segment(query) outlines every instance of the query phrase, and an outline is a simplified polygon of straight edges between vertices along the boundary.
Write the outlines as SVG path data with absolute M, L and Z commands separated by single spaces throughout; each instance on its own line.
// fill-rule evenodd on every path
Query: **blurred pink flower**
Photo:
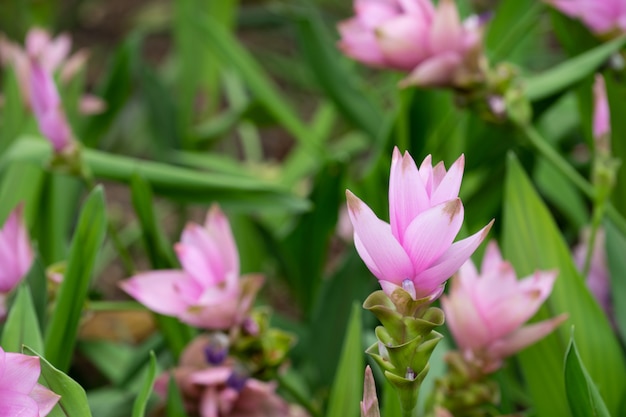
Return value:
M 248 377 L 229 360 L 218 366 L 210 366 L 205 359 L 205 353 L 209 340 L 207 336 L 200 336 L 190 343 L 181 356 L 180 365 L 171 372 L 181 392 L 188 412 L 201 417 L 286 417 L 307 416 L 299 409 L 291 406 L 275 393 L 276 386 L 274 382 L 264 382 Z M 155 385 L 155 391 L 163 397 L 167 397 L 167 389 L 170 373 L 165 373 L 158 378 Z
M 479 59 L 481 55 L 482 29 L 477 18 L 471 18 L 462 24 L 454 0 L 441 0 L 436 9 L 430 0 L 355 0 L 354 5 L 356 16 L 340 23 L 338 27 L 341 37 L 339 47 L 346 55 L 371 66 L 394 69 L 411 72 L 401 85 L 438 86 L 461 86 L 471 81 L 475 77 Z
M 609 317 L 613 320 L 613 313 L 611 287 L 605 248 L 605 230 L 599 229 L 596 236 L 593 250 L 591 256 L 588 275 L 586 279 L 587 286 L 597 301 Z M 589 244 L 589 230 L 585 230 L 582 235 L 579 245 L 574 248 L 574 260 L 579 270 L 583 270 Z
M 593 33 L 600 35 L 607 35 L 613 32 L 622 32 L 626 31 L 626 3 L 622 0 L 544 0 L 564 14 L 574 18 L 580 19 Z
M 0 318 L 6 317 L 6 310 L 5 301 L 6 297 L 24 278 L 30 269 L 33 263 L 34 257 L 27 231 L 23 221 L 23 207 L 20 205 L 11 212 L 0 232 L 0 263 L 2 267 L 0 270 Z
M 51 73 L 47 70 L 35 60 L 32 60 L 30 71 L 30 102 L 41 132 L 51 143 L 56 153 L 68 153 L 75 145 L 72 131 L 67 120 L 57 88 Z
M 464 160 L 462 155 L 447 171 L 441 162 L 433 168 L 430 155 L 426 157 L 418 170 L 414 161 L 408 153 L 403 156 L 395 147 L 392 160 L 389 187 L 389 202 L 390 224 L 378 219 L 369 207 L 349 191 L 346 192 L 350 218 L 354 227 L 354 240 L 357 251 L 371 272 L 378 278 L 383 290 L 389 295 L 398 287 L 402 287 L 416 299 L 428 297 L 433 300 L 439 297 L 443 291 L 445 283 L 471 255 L 483 240 L 491 226 L 492 222 L 477 233 L 463 240 L 453 243 L 462 225 L 464 214 L 463 206 L 458 196 L 463 174 Z
M 46 417 L 59 400 L 59 396 L 36 382 L 40 375 L 40 363 L 38 357 L 14 353 L 7 353 L 0 347 L 0 416 L 7 417 L 19 416 L 30 417 Z
M 492 373 L 501 366 L 503 359 L 536 342 L 551 332 L 566 319 L 566 315 L 521 327 L 524 323 L 532 317 L 550 294 L 556 277 L 556 272 L 539 271 L 530 276 L 518 281 L 515 272 L 509 262 L 503 261 L 496 243 L 490 241 L 483 259 L 481 275 L 479 275 L 472 261 L 468 260 L 452 280 L 450 293 L 442 297 L 441 302 L 448 326 L 460 350 L 466 359 L 478 365 L 484 373 Z
M 241 324 L 252 305 L 255 296 L 263 281 L 263 277 L 259 275 L 248 275 L 240 278 L 238 253 L 228 220 L 216 204 L 209 210 L 204 226 L 193 223 L 188 224 L 182 234 L 181 241 L 175 248 L 183 270 L 158 270 L 141 273 L 121 283 L 121 287 L 129 294 L 155 312 L 177 317 L 182 321 L 205 329 L 225 329 Z
M 380 413 L 378 400 L 376 391 L 375 382 L 370 366 L 368 365 L 365 370 L 364 385 L 363 400 L 360 404 L 361 413 L 361 417 L 380 417 Z
M 607 97 L 605 81 L 601 74 L 596 74 L 593 88 L 594 102 L 593 125 L 593 135 L 596 140 L 601 140 L 609 135 L 610 135 L 610 111 Z
M 85 65 L 89 53 L 82 49 L 70 56 L 71 46 L 71 38 L 65 33 L 52 38 L 48 32 L 40 28 L 31 28 L 27 34 L 24 49 L 0 35 L 0 63 L 4 66 L 13 65 L 24 100 L 29 104 L 31 95 L 31 60 L 35 60 L 44 70 L 52 75 L 59 69 L 61 82 L 68 83 Z M 79 102 L 79 111 L 84 115 L 101 113 L 106 107 L 105 103 L 98 97 L 86 93 Z

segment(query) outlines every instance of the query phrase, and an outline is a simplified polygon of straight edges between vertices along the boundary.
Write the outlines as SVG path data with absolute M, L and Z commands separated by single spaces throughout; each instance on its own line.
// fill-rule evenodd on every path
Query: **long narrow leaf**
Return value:
M 135 401 L 133 406 L 132 417 L 144 417 L 147 404 L 153 389 L 154 382 L 156 378 L 156 357 L 153 351 L 151 351 L 150 354 L 149 366 L 138 396 Z
M 84 204 L 71 245 L 66 272 L 59 290 L 55 308 L 52 314 L 45 336 L 45 353 L 49 361 L 61 370 L 67 370 L 70 364 L 82 311 L 96 259 L 104 239 L 106 226 L 106 219 L 104 195 L 102 188 L 98 187 L 90 195 Z
M 14 352 L 21 352 L 23 345 L 31 346 L 40 352 L 43 346 L 43 341 L 37 315 L 30 292 L 28 285 L 21 285 L 10 311 L 3 329 L 1 344 L 5 351 Z

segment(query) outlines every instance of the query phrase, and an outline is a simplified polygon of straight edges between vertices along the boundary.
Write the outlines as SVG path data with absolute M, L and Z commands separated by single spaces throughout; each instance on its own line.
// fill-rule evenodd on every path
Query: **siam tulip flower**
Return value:
M 9 353 L 0 348 L 0 416 L 7 416 L 42 417 L 47 416 L 59 400 L 60 396 L 37 383 L 40 375 L 40 363 L 38 357 L 25 355 L 17 353 Z
M 376 391 L 375 382 L 371 369 L 368 364 L 365 371 L 364 386 L 363 400 L 360 404 L 361 413 L 361 417 L 380 417 L 379 405 Z
M 453 243 L 462 225 L 464 210 L 458 195 L 463 174 L 464 160 L 462 155 L 447 172 L 442 162 L 432 167 L 430 155 L 426 157 L 418 170 L 414 161 L 408 153 L 403 156 L 395 147 L 392 160 L 389 187 L 389 202 L 390 224 L 379 219 L 368 206 L 347 190 L 347 198 L 350 218 L 354 227 L 354 240 L 357 251 L 371 272 L 378 278 L 382 288 L 388 296 L 398 288 L 404 288 L 414 299 L 429 298 L 434 301 L 443 291 L 445 283 L 471 255 L 482 241 L 491 227 L 491 223 L 475 234 L 463 240 Z
M 573 18 L 580 19 L 593 32 L 598 35 L 610 35 L 615 32 L 622 33 L 626 30 L 626 3 L 622 0 L 543 0 L 565 14 Z
M 61 100 L 55 83 L 51 73 L 35 60 L 31 60 L 30 85 L 30 101 L 41 132 L 51 143 L 54 149 L 55 153 L 71 153 L 75 146 L 75 143 L 72 132 L 63 109 Z
M 71 38 L 66 34 L 62 34 L 53 39 L 48 32 L 40 28 L 31 28 L 27 34 L 24 49 L 0 35 L 0 62 L 3 66 L 12 65 L 15 70 L 19 86 L 26 104 L 30 104 L 31 59 L 36 60 L 48 73 L 53 74 L 59 69 L 60 77 L 62 83 L 68 83 L 85 65 L 88 55 L 86 51 L 81 50 L 70 56 L 71 46 Z M 79 111 L 85 115 L 101 113 L 106 108 L 105 104 L 100 98 L 93 95 L 85 94 L 79 102 Z
M 174 246 L 183 270 L 158 270 L 138 274 L 121 284 L 122 289 L 150 309 L 161 314 L 178 317 L 182 321 L 205 329 L 225 329 L 242 324 L 263 281 L 263 277 L 259 275 L 248 275 L 240 278 L 238 251 L 227 219 L 218 206 L 214 206 L 209 210 L 204 226 L 193 223 L 188 224 L 182 234 L 181 242 Z
M 274 382 L 265 382 L 249 377 L 229 359 L 218 365 L 214 366 L 205 361 L 206 346 L 210 343 L 207 336 L 198 336 L 182 353 L 179 366 L 173 370 L 172 374 L 182 394 L 188 413 L 202 417 L 305 417 L 306 413 L 297 408 L 292 407 L 275 393 L 276 386 Z M 158 378 L 155 385 L 155 391 L 163 397 L 167 397 L 167 387 L 170 374 L 166 373 Z
M 476 364 L 485 374 L 496 371 L 501 365 L 504 358 L 510 356 L 541 339 L 551 332 L 566 319 L 565 315 L 525 326 L 523 324 L 532 317 L 550 294 L 556 277 L 556 272 L 548 271 L 539 271 L 530 276 L 518 281 L 514 270 L 509 262 L 503 261 L 496 243 L 492 242 L 488 246 L 482 264 L 481 276 L 479 275 L 472 261 L 468 260 L 461 268 L 453 280 L 450 292 L 447 296 L 443 296 L 441 302 L 449 328 L 462 354 L 467 361 Z
M 356 15 L 352 18 L 340 23 L 338 28 L 341 36 L 339 47 L 347 55 L 368 65 L 399 70 L 410 73 L 401 85 L 415 85 L 427 87 L 446 86 L 463 87 L 482 77 L 480 69 L 482 57 L 482 26 L 477 18 L 470 18 L 462 24 L 454 0 L 441 0 L 436 8 L 430 0 L 355 0 L 354 6 Z
M 7 296 L 21 281 L 26 276 L 32 265 L 34 258 L 27 231 L 23 221 L 23 208 L 21 205 L 14 209 L 11 213 L 0 231 L 0 262 L 2 266 L 0 273 L 0 318 L 6 317 L 6 310 L 5 301 Z

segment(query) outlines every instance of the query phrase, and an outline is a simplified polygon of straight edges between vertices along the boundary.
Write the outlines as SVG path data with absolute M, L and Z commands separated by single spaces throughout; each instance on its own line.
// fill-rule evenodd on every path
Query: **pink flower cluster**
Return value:
M 48 389 L 37 383 L 40 375 L 40 362 L 38 357 L 31 356 L 15 353 L 9 353 L 0 348 L 0 416 L 5 417 L 21 416 L 26 417 L 46 417 L 59 400 L 59 396 Z
M 157 270 L 138 274 L 121 283 L 121 287 L 130 295 L 155 312 L 176 317 L 189 324 L 206 329 L 225 329 L 241 324 L 252 305 L 256 294 L 263 282 L 263 277 L 259 275 L 248 275 L 240 278 L 238 253 L 228 220 L 218 206 L 214 206 L 209 210 L 204 226 L 193 223 L 188 224 L 182 234 L 181 242 L 174 246 L 183 270 Z
M 536 342 L 551 332 L 566 319 L 566 314 L 551 319 L 525 326 L 522 325 L 531 318 L 551 293 L 556 276 L 556 272 L 539 271 L 530 276 L 518 281 L 511 264 L 503 260 L 496 244 L 492 242 L 488 246 L 484 256 L 480 276 L 471 260 L 467 261 L 452 280 L 450 293 L 442 297 L 441 302 L 446 318 L 446 322 L 460 350 L 468 361 L 478 365 L 484 373 L 493 372 L 501 366 L 503 359 Z
M 409 73 L 402 85 L 435 86 L 461 86 L 472 81 L 476 74 L 482 41 L 482 29 L 477 18 L 473 17 L 462 23 L 456 6 L 453 0 L 443 0 L 435 7 L 430 0 L 355 0 L 354 7 L 356 16 L 339 24 L 340 39 L 339 47 L 347 55 L 370 66 L 395 69 Z
M 354 227 L 354 240 L 357 251 L 369 269 L 378 279 L 383 290 L 389 295 L 397 288 L 404 288 L 415 299 L 429 297 L 432 301 L 442 294 L 445 283 L 473 253 L 489 231 L 491 223 L 475 234 L 458 242 L 453 242 L 461 227 L 464 215 L 463 205 L 458 196 L 463 174 L 464 160 L 462 155 L 447 172 L 442 162 L 432 167 L 431 157 L 427 156 L 418 169 L 414 161 L 407 152 L 403 157 L 396 147 L 393 153 L 389 186 L 389 202 L 390 224 L 378 219 L 370 208 L 353 194 L 347 190 L 347 201 L 350 218 Z
M 0 231 L 0 263 L 2 267 L 0 270 L 0 319 L 5 318 L 7 313 L 6 304 L 6 297 L 24 278 L 30 269 L 33 263 L 34 257 L 27 231 L 23 221 L 23 209 L 21 205 L 10 213 L 10 214 L 4 225 Z
M 217 365 L 212 365 L 206 361 L 206 350 L 210 342 L 209 337 L 205 335 L 197 338 L 186 348 L 181 356 L 180 365 L 171 372 L 181 392 L 188 412 L 204 417 L 306 417 L 306 413 L 298 408 L 292 407 L 275 393 L 276 384 L 272 382 L 265 382 L 249 377 L 231 361 L 227 359 Z M 165 398 L 167 391 L 167 386 L 170 374 L 168 373 L 159 377 L 155 385 L 155 390 Z

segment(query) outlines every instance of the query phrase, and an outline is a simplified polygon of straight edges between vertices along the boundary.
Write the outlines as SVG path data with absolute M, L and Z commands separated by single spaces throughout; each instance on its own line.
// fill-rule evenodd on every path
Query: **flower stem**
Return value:
M 553 148 L 546 141 L 532 125 L 528 124 L 517 123 L 518 128 L 524 133 L 526 137 L 539 153 L 564 175 L 591 200 L 596 200 L 596 192 L 593 186 L 581 175 Z M 607 216 L 625 237 L 626 235 L 626 221 L 619 213 L 611 203 L 607 202 L 605 208 Z

